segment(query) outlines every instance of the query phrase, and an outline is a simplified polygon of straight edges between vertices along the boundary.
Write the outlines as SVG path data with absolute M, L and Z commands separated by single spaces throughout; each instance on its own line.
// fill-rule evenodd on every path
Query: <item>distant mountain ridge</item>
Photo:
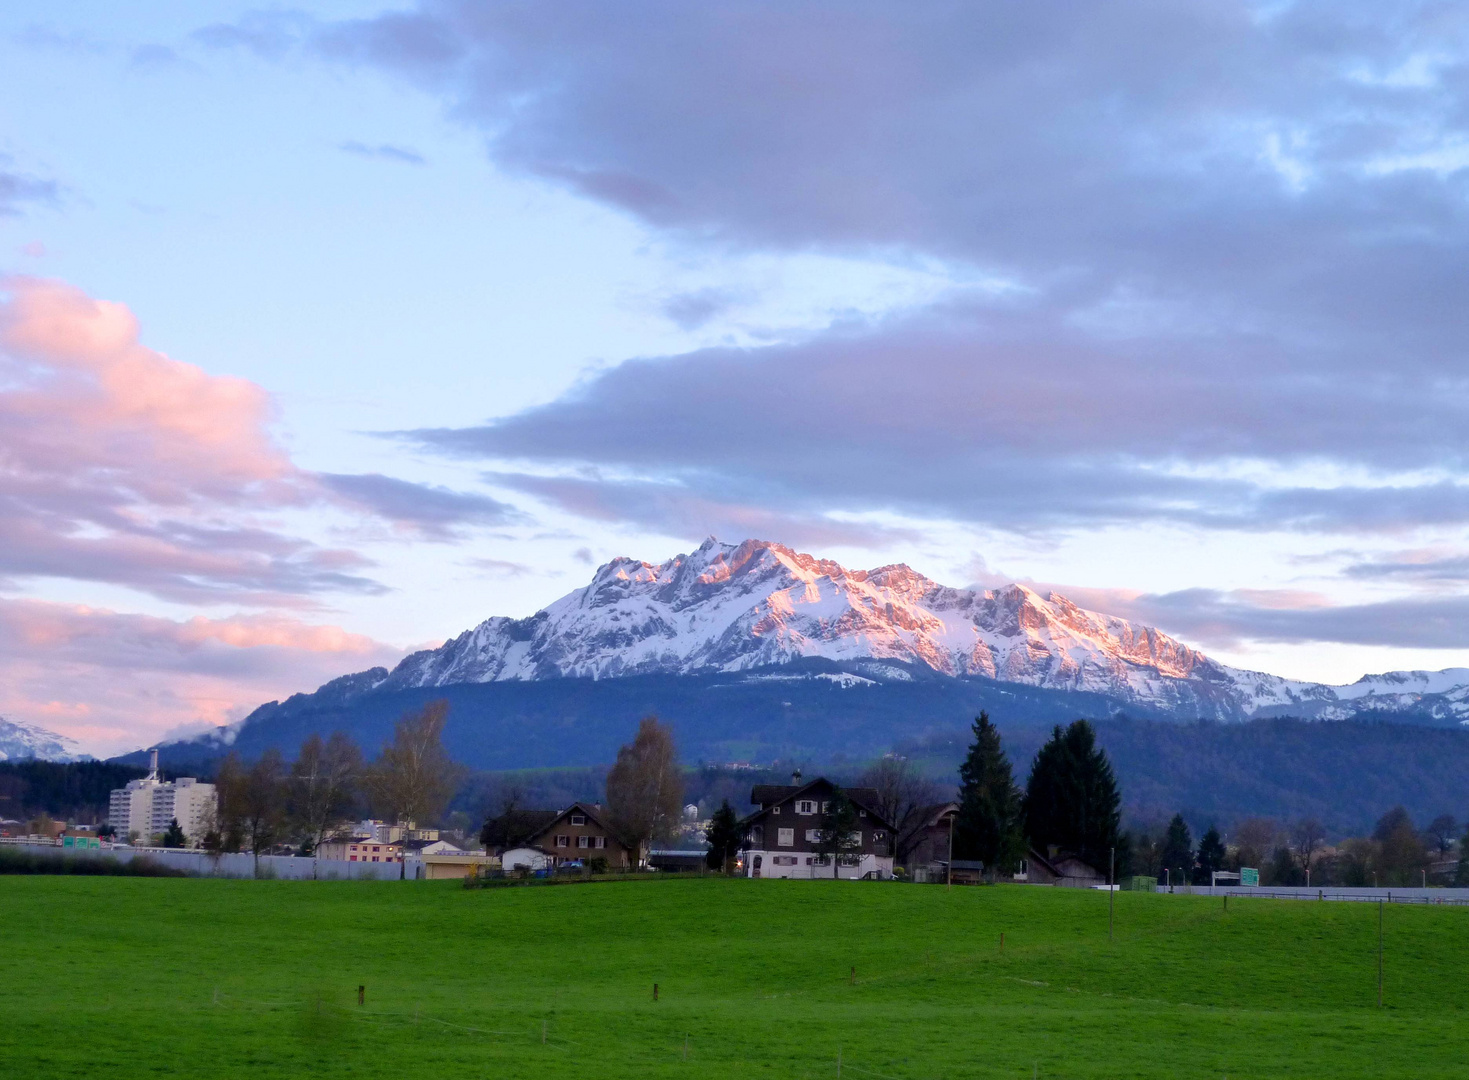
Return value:
M 744 671 L 818 657 L 834 661 L 889 660 L 923 665 L 941 674 L 1104 695 L 1126 704 L 1189 719 L 1243 720 L 1256 715 L 1295 715 L 1334 720 L 1367 712 L 1433 711 L 1442 719 L 1469 717 L 1469 669 L 1378 674 L 1340 688 L 1224 666 L 1157 629 L 1081 608 L 1056 592 L 1043 596 L 1019 584 L 993 590 L 944 587 L 900 563 L 862 572 L 764 540 L 725 545 L 711 537 L 694 552 L 656 564 L 620 557 L 599 568 L 591 582 L 525 619 L 493 617 L 442 646 L 408 656 L 376 686 L 398 689 L 488 682 Z
M 761 540 L 726 545 L 710 538 L 693 553 L 655 564 L 619 557 L 600 568 L 591 581 L 526 619 L 492 618 L 440 646 L 405 657 L 392 671 L 377 668 L 338 677 L 312 692 L 261 705 L 236 727 L 164 749 L 170 768 L 196 768 L 234 748 L 249 758 L 273 746 L 291 755 L 308 734 L 346 730 L 367 750 L 383 744 L 402 713 L 439 697 L 451 705 L 445 745 L 464 764 L 491 769 L 593 765 L 610 761 L 640 717 L 654 713 L 674 724 L 685 761 L 834 761 L 867 759 L 908 741 L 961 730 L 983 708 L 1010 730 L 1042 728 L 1076 718 L 1239 722 L 1287 716 L 1321 720 L 1356 719 L 1459 728 L 1469 715 L 1469 670 L 1387 673 L 1338 688 L 1231 668 L 1153 628 L 1081 608 L 1065 598 L 1014 585 L 992 590 L 943 587 L 901 564 L 859 572 Z
M 0 716 L 0 761 L 13 761 L 31 759 L 64 762 L 82 760 L 86 757 L 77 753 L 77 744 L 67 737 L 36 726 L 7 720 Z

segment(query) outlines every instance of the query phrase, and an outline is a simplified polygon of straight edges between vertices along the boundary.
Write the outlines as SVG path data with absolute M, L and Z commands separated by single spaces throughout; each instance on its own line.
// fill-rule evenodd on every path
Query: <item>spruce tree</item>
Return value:
M 1094 730 L 1086 720 L 1077 720 L 1066 728 L 1054 727 L 1052 737 L 1039 751 L 1033 764 L 1022 806 L 1025 831 L 1031 843 L 1043 851 L 1052 846 L 1076 856 L 1104 875 L 1108 872 L 1113 850 L 1119 846 L 1120 796 L 1112 769 L 1103 751 L 1096 746 Z
M 167 830 L 162 834 L 161 845 L 166 848 L 181 848 L 187 846 L 187 838 L 176 818 L 171 818 Z
M 1168 827 L 1162 854 L 1161 869 L 1168 871 L 1167 877 L 1174 884 L 1184 884 L 1193 865 L 1193 854 L 1191 834 L 1181 814 L 1175 814 Z
M 1195 862 L 1197 866 L 1196 884 L 1207 885 L 1212 883 L 1212 873 L 1222 869 L 1227 852 L 1217 830 L 1212 824 L 1201 839 Z
M 740 849 L 742 840 L 735 811 L 726 798 L 713 815 L 705 831 L 706 838 L 710 846 L 706 856 L 706 866 L 712 870 L 724 870 Z
M 1011 765 L 1003 750 L 1000 735 L 986 713 L 982 712 L 972 725 L 974 739 L 959 772 L 961 781 L 959 807 L 954 830 L 954 857 L 982 861 L 987 871 L 1012 871 L 1026 852 L 1020 817 L 1020 794 L 1013 780 Z

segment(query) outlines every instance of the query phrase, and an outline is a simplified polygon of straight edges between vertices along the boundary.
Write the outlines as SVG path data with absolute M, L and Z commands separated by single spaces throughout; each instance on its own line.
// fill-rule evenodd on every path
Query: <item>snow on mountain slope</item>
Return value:
M 1375 676 L 1341 689 L 1227 667 L 1153 628 L 1080 608 L 1055 592 L 1044 597 L 1021 585 L 977 591 L 942 586 L 901 564 L 860 572 L 762 540 L 725 545 L 711 538 L 693 553 L 656 565 L 621 557 L 599 568 L 592 581 L 527 619 L 492 618 L 439 648 L 411 655 L 387 678 L 385 686 L 417 687 L 506 680 L 739 671 L 816 656 L 840 662 L 870 659 L 919 663 L 950 676 L 972 675 L 1054 689 L 1094 692 L 1187 717 L 1241 719 L 1261 711 L 1330 716 L 1346 699 L 1371 698 L 1375 707 L 1408 708 L 1425 694 L 1445 694 L 1469 686 L 1469 670 Z
M 0 718 L 0 761 L 12 761 L 32 758 L 53 761 L 78 761 L 77 746 L 73 740 L 45 729 Z

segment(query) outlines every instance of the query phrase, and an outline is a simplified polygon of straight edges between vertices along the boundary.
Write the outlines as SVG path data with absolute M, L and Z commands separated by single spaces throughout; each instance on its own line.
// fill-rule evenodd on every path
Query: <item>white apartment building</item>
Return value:
M 217 803 L 215 786 L 185 776 L 165 783 L 159 779 L 156 750 L 152 753 L 151 770 L 146 778 L 129 782 L 123 789 L 114 789 L 110 794 L 108 822 L 121 840 L 134 833 L 145 845 L 168 829 L 171 820 L 176 818 L 190 845 L 198 843 L 209 829 L 215 814 Z

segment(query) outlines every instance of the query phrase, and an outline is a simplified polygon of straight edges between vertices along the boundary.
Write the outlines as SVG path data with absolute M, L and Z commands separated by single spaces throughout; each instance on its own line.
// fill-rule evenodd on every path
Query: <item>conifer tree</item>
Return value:
M 1196 883 L 1202 885 L 1212 884 L 1212 873 L 1219 870 L 1223 867 L 1226 851 L 1220 835 L 1212 824 L 1201 839 L 1195 862 L 1197 867 L 1196 874 Z
M 181 848 L 186 846 L 187 838 L 176 818 L 171 818 L 168 828 L 162 835 L 161 846 L 167 848 Z
M 710 848 L 706 855 L 706 865 L 709 869 L 723 871 L 740 850 L 741 838 L 737 816 L 728 800 L 724 799 L 719 809 L 715 811 L 705 832 Z
M 1010 763 L 1003 750 L 1000 734 L 985 711 L 972 724 L 974 739 L 959 772 L 961 781 L 959 807 L 954 829 L 954 857 L 982 861 L 987 871 L 1012 871 L 1025 853 L 1025 841 L 1021 826 L 1020 793 L 1014 782 Z
M 1096 746 L 1094 730 L 1086 720 L 1077 720 L 1066 728 L 1054 727 L 1051 739 L 1039 750 L 1031 770 L 1022 807 L 1025 830 L 1030 842 L 1043 851 L 1052 846 L 1072 854 L 1103 874 L 1108 873 L 1113 852 L 1120 844 L 1120 796 L 1111 766 L 1102 750 Z M 1126 864 L 1126 851 L 1117 850 L 1119 865 Z
M 1176 814 L 1169 824 L 1162 853 L 1161 868 L 1169 872 L 1167 876 L 1175 884 L 1184 884 L 1193 865 L 1192 837 L 1186 823 L 1180 814 Z

